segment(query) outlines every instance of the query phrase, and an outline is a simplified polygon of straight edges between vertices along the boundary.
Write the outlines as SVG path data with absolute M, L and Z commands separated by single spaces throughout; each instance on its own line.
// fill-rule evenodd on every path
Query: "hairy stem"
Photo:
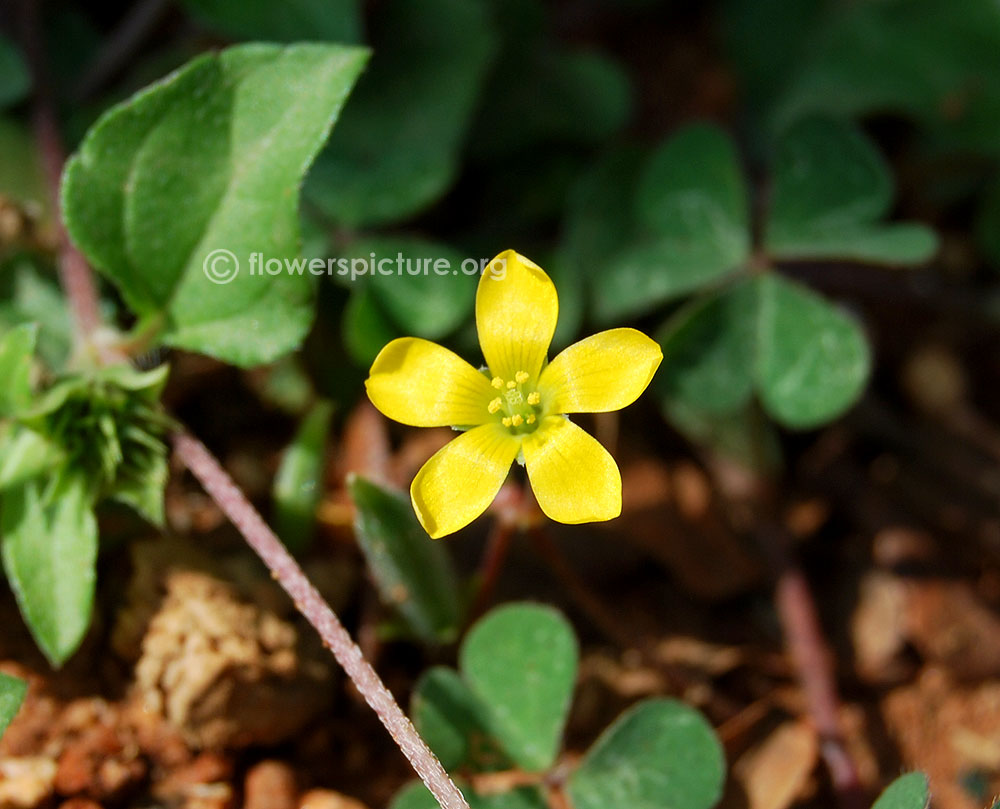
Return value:
M 333 612 L 280 541 L 214 457 L 201 442 L 189 434 L 182 432 L 174 436 L 175 452 L 267 566 L 276 580 L 291 597 L 298 611 L 310 622 L 392 737 L 443 809 L 469 809 L 467 803 L 436 757 L 419 735 L 396 701 Z

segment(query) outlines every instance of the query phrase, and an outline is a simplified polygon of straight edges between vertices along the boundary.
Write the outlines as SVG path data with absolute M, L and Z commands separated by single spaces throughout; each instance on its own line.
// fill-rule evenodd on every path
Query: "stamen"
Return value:
M 512 380 L 506 383 L 506 387 L 509 389 L 514 389 L 516 386 L 516 382 Z
M 539 404 L 541 399 L 539 392 L 535 391 L 527 395 L 527 404 L 534 406 Z
M 502 405 L 502 401 L 500 397 L 497 397 L 491 401 L 488 406 L 488 412 L 491 414 L 495 414 L 501 409 Z
M 535 414 L 529 414 L 527 418 L 526 419 L 526 423 L 530 425 L 530 424 L 534 424 L 536 420 L 536 418 Z
M 519 414 L 515 414 L 511 419 L 512 425 L 517 427 L 521 426 L 524 422 L 523 417 Z
M 493 377 L 491 384 L 495 389 L 500 390 L 503 386 L 503 380 L 499 377 Z
M 512 418 L 510 417 L 504 417 L 503 419 L 502 417 L 502 422 L 503 426 L 508 427 L 512 426 Z
M 523 371 L 518 371 L 515 375 L 515 379 L 517 384 L 522 384 L 528 380 L 529 374 Z

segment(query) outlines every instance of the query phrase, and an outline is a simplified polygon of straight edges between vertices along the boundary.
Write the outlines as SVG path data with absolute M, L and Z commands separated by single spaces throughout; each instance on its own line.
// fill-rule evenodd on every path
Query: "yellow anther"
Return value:
M 517 427 L 521 426 L 524 422 L 523 417 L 519 414 L 515 414 L 511 419 L 512 425 Z
M 536 420 L 536 416 L 533 414 L 529 414 L 526 420 L 526 423 L 530 425 L 530 424 L 534 424 Z
M 503 380 L 499 377 L 493 377 L 491 384 L 495 389 L 500 390 L 503 386 Z
M 514 389 L 516 386 L 516 382 L 512 380 L 506 383 L 506 387 L 509 389 Z
M 528 380 L 529 376 L 527 372 L 522 371 L 518 371 L 515 375 L 515 379 L 517 384 L 522 384 Z
M 535 391 L 527 395 L 527 404 L 534 406 L 539 404 L 541 399 L 539 392 Z
M 503 426 L 508 427 L 512 426 L 512 418 L 510 417 L 504 417 L 503 419 L 502 417 L 502 422 Z
M 502 405 L 502 401 L 500 397 L 497 397 L 490 402 L 488 406 L 488 412 L 491 414 L 495 414 L 501 409 Z

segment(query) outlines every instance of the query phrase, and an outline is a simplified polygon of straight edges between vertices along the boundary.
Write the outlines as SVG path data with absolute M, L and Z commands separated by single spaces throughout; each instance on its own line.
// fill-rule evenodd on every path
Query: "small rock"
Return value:
M 0 809 L 33 809 L 49 799 L 55 792 L 56 762 L 50 758 L 41 756 L 9 757 L 0 759 Z
M 304 794 L 297 809 L 368 809 L 368 807 L 357 800 L 333 791 L 320 789 L 313 789 Z
M 282 762 L 273 761 L 263 761 L 251 768 L 247 773 L 244 786 L 244 809 L 296 809 L 298 794 L 295 775 L 290 766 Z
M 802 794 L 818 761 L 819 745 L 815 731 L 809 723 L 800 720 L 784 722 L 761 742 L 739 757 L 733 766 L 733 776 L 742 786 L 747 799 L 748 809 L 788 809 Z
M 136 669 L 134 691 L 144 711 L 163 717 L 179 729 L 185 741 L 195 748 L 226 748 L 275 744 L 291 738 L 328 703 L 330 668 L 318 642 L 302 639 L 294 625 L 249 598 L 246 589 L 238 588 L 216 572 L 216 566 L 191 551 L 170 558 L 157 543 L 140 543 L 135 550 L 135 570 L 127 604 L 118 619 L 114 634 L 115 649 L 125 656 L 138 646 L 141 653 Z M 159 603 L 150 593 L 163 593 Z

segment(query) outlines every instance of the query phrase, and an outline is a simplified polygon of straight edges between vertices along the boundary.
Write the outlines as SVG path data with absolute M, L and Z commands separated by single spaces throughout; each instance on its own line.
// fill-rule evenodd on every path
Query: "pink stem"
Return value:
M 71 243 L 60 213 L 59 187 L 65 156 L 55 115 L 49 79 L 40 38 L 38 0 L 25 0 L 23 7 L 24 48 L 31 71 L 34 85 L 33 124 L 49 192 L 51 208 L 58 232 L 59 246 L 59 275 L 61 284 L 74 316 L 77 338 L 85 340 L 97 329 L 101 322 L 98 293 L 94 278 L 84 256 Z
M 184 431 L 174 435 L 175 452 L 267 566 L 274 577 L 292 599 L 298 611 L 310 622 L 369 705 L 375 712 L 417 773 L 443 809 L 469 809 L 468 804 L 433 753 L 419 735 L 396 701 L 333 612 L 274 533 L 206 447 L 197 439 Z

